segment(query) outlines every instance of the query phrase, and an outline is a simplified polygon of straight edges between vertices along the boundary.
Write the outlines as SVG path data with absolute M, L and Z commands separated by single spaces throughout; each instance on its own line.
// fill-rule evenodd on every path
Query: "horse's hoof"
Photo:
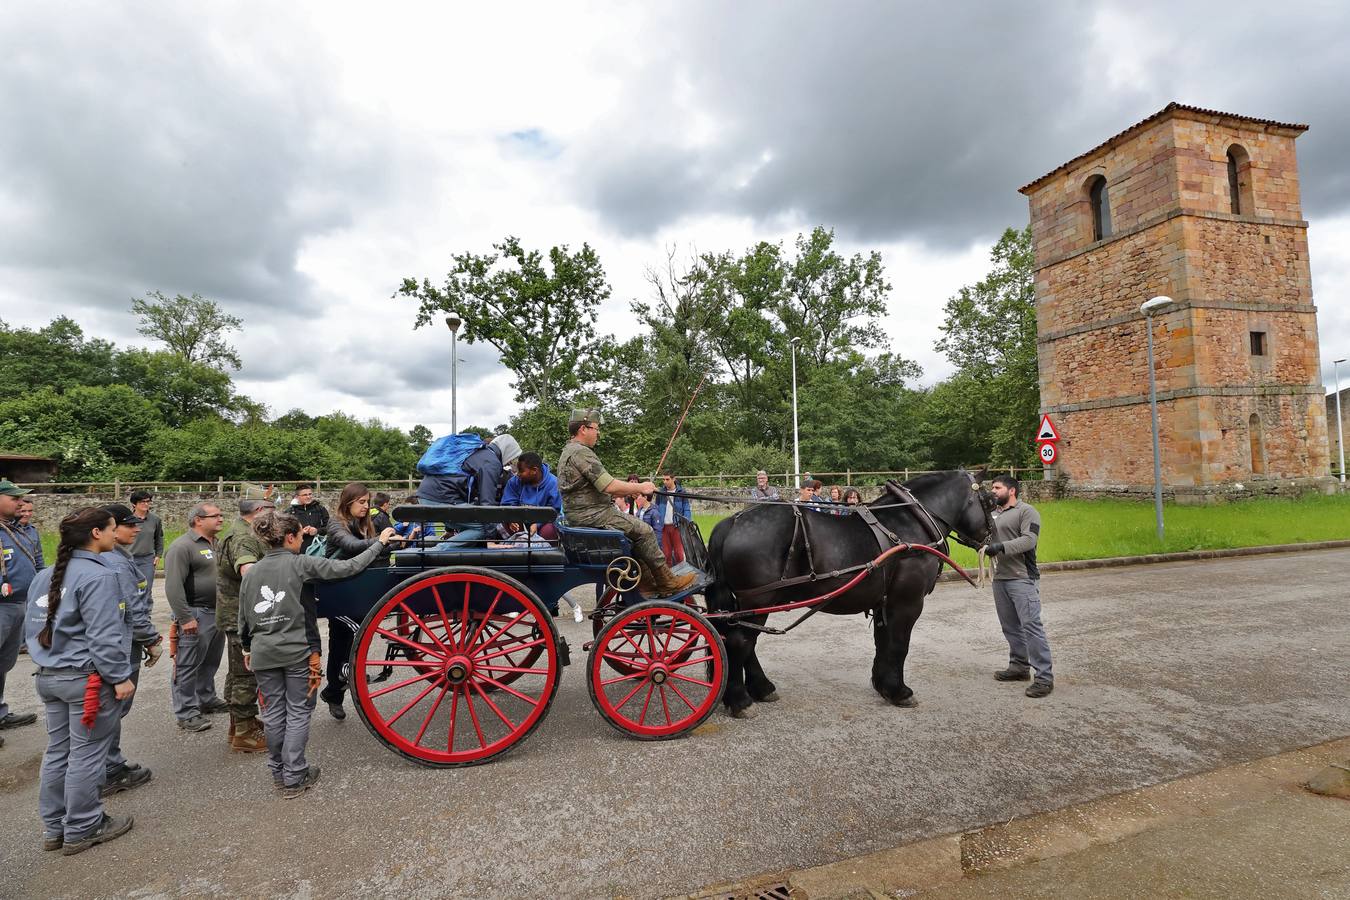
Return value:
M 752 705 L 738 710 L 731 710 L 730 714 L 732 718 L 744 720 L 747 719 L 753 719 L 757 714 Z
M 902 708 L 915 708 L 920 704 L 913 694 L 906 697 L 898 699 L 891 698 L 890 701 L 894 706 Z
M 775 690 L 770 692 L 765 696 L 756 698 L 756 702 L 770 703 L 779 701 L 780 697 Z

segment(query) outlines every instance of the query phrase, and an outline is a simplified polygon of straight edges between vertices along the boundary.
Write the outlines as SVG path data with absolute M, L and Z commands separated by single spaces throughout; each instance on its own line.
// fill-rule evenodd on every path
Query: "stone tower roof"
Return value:
M 1167 106 L 1089 150 L 1077 156 L 1024 186 L 1018 192 L 1027 195 L 1046 180 L 1103 150 L 1127 139 L 1141 129 L 1161 119 L 1178 112 L 1188 113 L 1198 116 L 1223 118 L 1292 132 L 1298 134 L 1308 130 L 1309 125 L 1283 122 L 1171 102 Z

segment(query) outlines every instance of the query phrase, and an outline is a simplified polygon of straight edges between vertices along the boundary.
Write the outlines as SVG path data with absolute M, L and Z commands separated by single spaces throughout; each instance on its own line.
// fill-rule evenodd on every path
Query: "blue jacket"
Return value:
M 123 589 L 118 572 L 101 555 L 81 549 L 75 550 L 65 571 L 60 601 L 53 623 L 51 648 L 43 648 L 37 638 L 47 622 L 48 598 L 54 567 L 44 568 L 32 581 L 27 602 L 25 636 L 30 657 L 36 666 L 54 668 L 72 668 L 98 673 L 107 684 L 115 684 L 128 680 L 133 672 L 130 660 L 132 638 L 131 611 L 122 594 Z
M 660 512 L 656 506 L 652 505 L 647 507 L 640 515 L 640 519 L 645 522 L 651 527 L 659 539 L 664 526 L 662 517 Z
M 455 504 L 498 505 L 506 478 L 500 449 L 488 442 L 464 459 L 461 473 L 445 475 L 425 475 L 419 486 L 418 494 L 420 502 L 432 504 Z
M 547 506 L 561 512 L 562 504 L 557 478 L 550 470 L 548 464 L 544 463 L 542 467 L 542 475 L 540 481 L 533 485 L 524 484 L 518 476 L 512 475 L 506 483 L 501 500 L 502 506 Z
M 10 587 L 9 597 L 0 597 L 0 602 L 24 602 L 30 585 L 38 571 L 46 567 L 43 559 L 41 541 L 36 529 L 31 525 L 21 526 L 14 522 L 0 522 L 0 566 L 3 570 L 3 579 Z
M 650 523 L 659 539 L 666 522 L 667 502 L 674 502 L 674 520 L 677 524 L 683 520 L 688 520 L 692 518 L 691 508 L 689 500 L 683 497 L 670 497 L 658 494 L 655 499 L 655 503 L 652 508 L 658 512 L 658 520 L 654 523 Z M 685 492 L 683 488 L 677 481 L 675 492 L 681 494 Z

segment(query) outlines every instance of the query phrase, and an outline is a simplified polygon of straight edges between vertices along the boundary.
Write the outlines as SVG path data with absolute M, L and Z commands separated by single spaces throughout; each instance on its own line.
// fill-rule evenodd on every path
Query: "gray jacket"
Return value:
M 84 550 L 75 550 L 65 570 L 60 601 L 53 623 L 51 648 L 43 648 L 37 639 L 47 622 L 48 596 L 55 567 L 46 568 L 37 574 L 30 587 L 26 613 L 25 638 L 30 657 L 36 666 L 97 672 L 106 683 L 115 684 L 128 680 L 132 671 L 130 659 L 131 641 L 130 611 L 124 599 L 117 571 L 99 554 Z
M 217 569 L 213 544 L 194 531 L 188 530 L 170 545 L 164 558 L 165 592 L 174 617 L 179 622 L 195 619 L 192 607 L 214 610 L 216 605 L 216 579 Z
M 127 547 L 119 544 L 115 549 L 104 554 L 100 554 L 100 558 L 108 562 L 118 573 L 120 579 L 120 586 L 129 609 L 133 640 L 138 643 L 151 643 L 158 637 L 158 633 L 151 619 L 151 600 L 145 590 L 146 582 Z
M 341 579 L 357 574 L 370 565 L 385 547 L 377 541 L 352 559 L 338 560 L 292 553 L 284 549 L 272 549 L 244 575 L 240 589 L 240 612 L 239 633 L 243 649 L 251 654 L 250 665 L 253 670 L 287 667 L 303 661 L 312 653 L 322 653 L 313 592 L 304 590 L 306 582 Z
M 1016 505 L 993 512 L 995 541 L 1003 544 L 1002 552 L 993 557 L 995 580 L 1012 580 L 1039 579 L 1039 571 L 1036 560 L 1036 551 L 1041 525 L 1039 513 L 1030 504 L 1019 500 Z
M 162 519 L 152 512 L 148 512 L 140 531 L 131 547 L 131 556 L 136 557 L 154 556 L 164 557 L 164 535 Z

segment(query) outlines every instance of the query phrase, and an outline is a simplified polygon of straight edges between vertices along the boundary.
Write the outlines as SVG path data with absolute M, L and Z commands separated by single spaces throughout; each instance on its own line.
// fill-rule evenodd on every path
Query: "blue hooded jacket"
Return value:
M 562 504 L 557 478 L 552 473 L 546 462 L 542 466 L 542 476 L 537 484 L 529 485 L 522 482 L 519 476 L 513 475 L 507 481 L 502 495 L 501 506 L 547 506 L 561 512 Z

